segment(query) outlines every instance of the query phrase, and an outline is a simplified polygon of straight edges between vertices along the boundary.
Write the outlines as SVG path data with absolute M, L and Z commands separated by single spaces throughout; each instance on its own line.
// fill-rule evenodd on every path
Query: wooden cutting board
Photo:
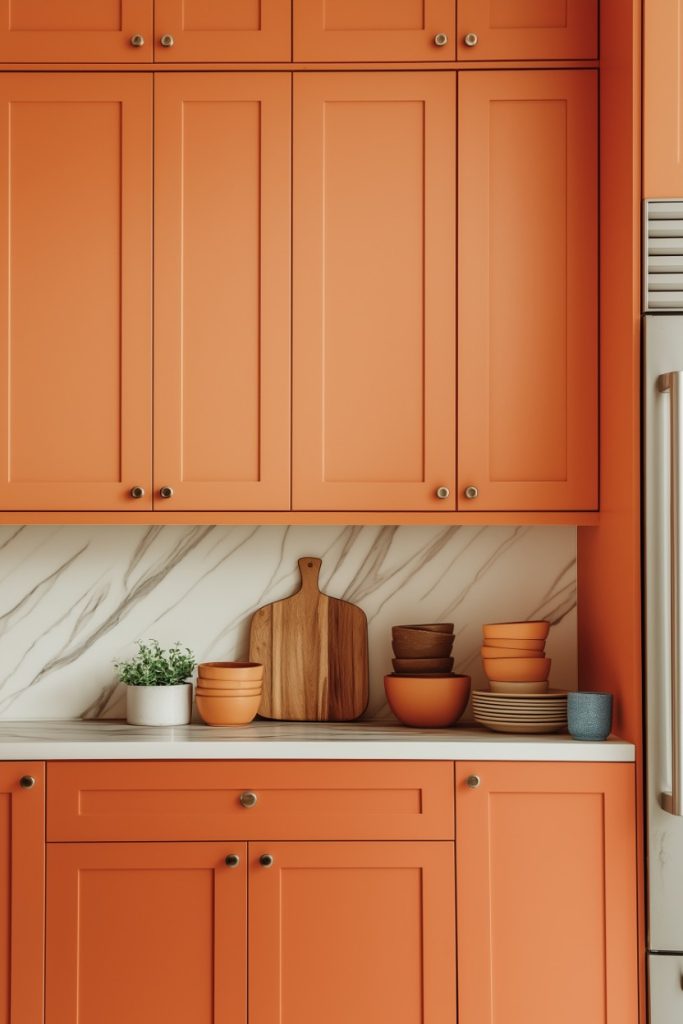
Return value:
M 269 719 L 308 721 L 348 721 L 359 718 L 368 704 L 368 648 L 366 615 L 359 607 L 321 593 L 317 584 L 322 561 L 311 556 L 298 560 L 302 588 L 292 596 L 260 608 L 253 616 L 251 622 L 249 659 L 264 664 L 263 698 L 258 714 Z

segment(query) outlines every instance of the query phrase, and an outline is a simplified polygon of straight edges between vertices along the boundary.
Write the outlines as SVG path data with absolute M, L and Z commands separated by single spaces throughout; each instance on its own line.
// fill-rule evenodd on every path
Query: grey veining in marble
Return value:
M 576 531 L 569 527 L 394 527 L 28 526 L 0 528 L 0 719 L 121 718 L 124 714 L 124 690 L 115 680 L 112 661 L 132 654 L 136 638 L 157 637 L 163 644 L 179 640 L 193 649 L 200 660 L 244 658 L 247 654 L 249 617 L 259 605 L 290 595 L 298 585 L 297 559 L 305 554 L 323 557 L 321 585 L 326 592 L 362 606 L 369 623 L 371 695 L 367 718 L 393 720 L 384 700 L 383 675 L 391 669 L 390 626 L 401 622 L 455 621 L 455 668 L 472 675 L 475 687 L 485 685 L 479 655 L 482 622 L 548 617 L 553 623 L 547 650 L 553 661 L 551 686 L 576 689 Z

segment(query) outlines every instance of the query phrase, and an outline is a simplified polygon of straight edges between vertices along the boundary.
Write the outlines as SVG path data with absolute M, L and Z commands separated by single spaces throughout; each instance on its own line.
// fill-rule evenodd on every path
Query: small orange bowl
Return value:
M 238 694 L 245 689 L 262 688 L 263 683 L 262 679 L 246 680 L 232 680 L 210 679 L 200 676 L 197 679 L 197 688 L 209 690 L 218 695 L 224 693 Z
M 519 650 L 529 652 L 527 656 L 532 657 L 537 656 L 541 656 L 545 646 L 545 639 L 538 639 L 506 638 L 484 637 L 484 644 L 489 647 L 494 648 L 502 648 Z
M 206 679 L 250 681 L 263 679 L 263 665 L 259 663 L 245 662 L 208 662 L 198 664 L 198 677 Z
M 551 658 L 530 658 L 483 659 L 484 670 L 489 680 L 516 682 L 533 682 L 547 680 L 551 664 Z
M 550 627 L 550 622 L 543 620 L 508 623 L 492 623 L 483 625 L 483 634 L 485 639 L 490 637 L 498 639 L 512 638 L 517 639 L 527 639 L 546 640 Z
M 227 691 L 205 688 L 201 686 L 197 686 L 194 694 L 204 697 L 220 697 L 235 698 L 262 695 L 263 689 L 260 684 L 252 684 L 240 689 Z
M 195 700 L 197 709 L 205 724 L 213 726 L 236 726 L 249 724 L 254 718 L 258 711 L 263 696 L 259 695 L 234 697 L 228 696 L 212 696 L 198 695 Z
M 470 692 L 470 676 L 421 676 L 385 675 L 384 686 L 389 705 L 394 714 L 404 725 L 426 728 L 437 728 L 449 726 L 457 721 L 462 715 L 467 705 Z
M 482 658 L 492 659 L 507 658 L 528 658 L 545 657 L 544 653 L 535 651 L 521 650 L 513 648 L 491 647 L 487 646 L 481 646 L 481 654 Z

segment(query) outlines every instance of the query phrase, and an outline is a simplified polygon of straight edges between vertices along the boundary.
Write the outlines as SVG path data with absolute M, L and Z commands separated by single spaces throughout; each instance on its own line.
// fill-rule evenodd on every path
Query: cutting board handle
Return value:
M 320 558 L 310 556 L 299 559 L 298 563 L 301 579 L 301 590 L 308 592 L 319 592 L 318 580 L 322 562 Z

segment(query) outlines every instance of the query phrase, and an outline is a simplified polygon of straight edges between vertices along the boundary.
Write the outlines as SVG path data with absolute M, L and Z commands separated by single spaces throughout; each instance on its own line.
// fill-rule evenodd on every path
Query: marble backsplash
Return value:
M 552 659 L 551 686 L 576 689 L 576 530 L 570 527 L 415 527 L 276 527 L 0 526 L 0 719 L 121 718 L 125 713 L 125 689 L 116 682 L 112 661 L 133 654 L 135 639 L 157 637 L 163 645 L 179 640 L 204 661 L 247 657 L 249 617 L 258 606 L 289 595 L 298 587 L 297 559 L 305 554 L 322 557 L 321 589 L 362 606 L 369 620 L 371 694 L 366 718 L 392 720 L 383 692 L 383 675 L 391 669 L 390 625 L 404 622 L 455 621 L 455 668 L 472 676 L 475 687 L 486 686 L 479 657 L 483 621 L 548 617 L 553 624 L 547 648 Z

